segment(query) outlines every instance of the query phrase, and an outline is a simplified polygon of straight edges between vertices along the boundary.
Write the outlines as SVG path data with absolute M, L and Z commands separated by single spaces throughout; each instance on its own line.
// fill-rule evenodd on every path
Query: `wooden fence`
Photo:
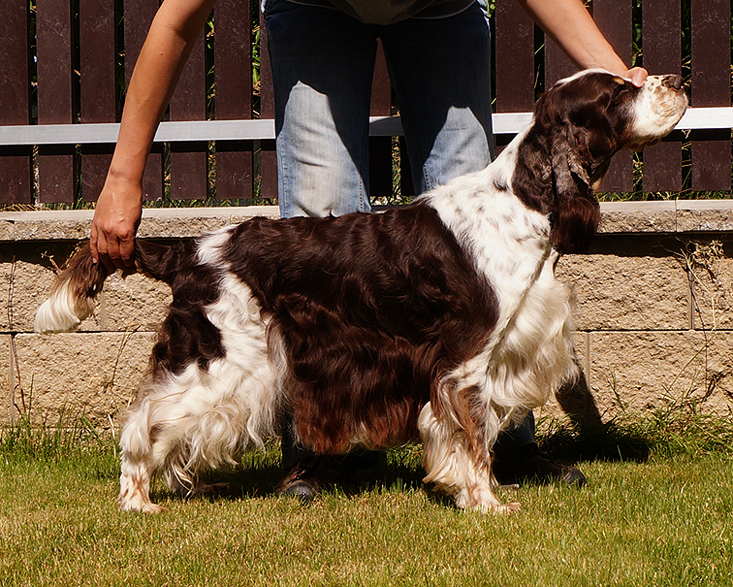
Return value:
M 102 186 L 115 141 L 125 86 L 160 0 L 2 0 L 0 17 L 0 204 L 34 206 L 95 200 Z M 218 0 L 210 26 L 196 45 L 173 97 L 165 123 L 161 125 L 144 177 L 147 200 L 176 200 L 199 200 L 214 195 L 217 201 L 276 197 L 273 106 L 264 28 L 258 35 L 258 5 L 246 0 Z M 634 161 L 630 152 L 619 156 L 603 188 L 608 191 L 683 192 L 717 191 L 731 193 L 731 17 L 729 0 L 626 0 L 594 0 L 590 7 L 600 27 L 627 63 L 634 58 L 653 73 L 682 73 L 689 83 L 692 109 L 669 140 Z M 574 71 L 572 66 L 551 41 L 547 43 L 515 1 L 499 0 L 492 21 L 495 50 L 495 128 L 501 141 L 524 125 L 539 88 Z M 388 196 L 393 190 L 393 135 L 400 135 L 399 121 L 395 118 L 386 67 L 380 58 L 375 71 L 372 100 L 371 195 Z M 253 60 L 262 59 L 261 80 L 253 84 Z M 403 194 L 412 189 L 407 178 L 402 183 Z

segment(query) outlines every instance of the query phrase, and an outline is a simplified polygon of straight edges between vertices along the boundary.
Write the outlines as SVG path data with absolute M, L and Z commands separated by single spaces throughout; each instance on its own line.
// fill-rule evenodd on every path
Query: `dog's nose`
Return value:
M 679 75 L 669 75 L 665 76 L 662 82 L 665 87 L 668 87 L 673 89 L 678 90 L 682 89 L 683 85 L 683 78 Z

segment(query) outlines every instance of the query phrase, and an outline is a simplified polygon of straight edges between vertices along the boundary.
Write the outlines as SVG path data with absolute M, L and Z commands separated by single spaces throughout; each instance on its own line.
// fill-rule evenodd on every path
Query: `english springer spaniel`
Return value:
M 421 196 L 414 204 L 377 213 L 326 218 L 252 219 L 177 245 L 136 240 L 136 270 L 170 285 L 174 297 L 150 358 L 150 368 L 121 433 L 121 487 L 118 501 L 122 510 L 159 512 L 149 495 L 151 476 L 162 473 L 171 489 L 184 494 L 207 490 L 201 473 L 234 461 L 248 446 L 262 446 L 264 438 L 276 432 L 281 410 L 292 412 L 298 441 L 318 454 L 340 454 L 356 447 L 380 448 L 420 438 L 424 446 L 425 481 L 454 498 L 458 507 L 498 512 L 516 510 L 519 504 L 501 504 L 493 493 L 492 447 L 500 430 L 541 404 L 565 381 L 577 375 L 570 340 L 572 307 L 569 288 L 553 275 L 559 254 L 586 250 L 596 230 L 600 210 L 593 193 L 615 152 L 625 148 L 637 149 L 660 140 L 679 120 L 688 104 L 680 76 L 650 76 L 641 88 L 604 71 L 588 70 L 559 82 L 538 100 L 532 123 L 483 171 L 460 177 Z M 108 274 L 102 264 L 92 264 L 88 244 L 72 258 L 35 318 L 38 332 L 72 331 L 88 316 Z

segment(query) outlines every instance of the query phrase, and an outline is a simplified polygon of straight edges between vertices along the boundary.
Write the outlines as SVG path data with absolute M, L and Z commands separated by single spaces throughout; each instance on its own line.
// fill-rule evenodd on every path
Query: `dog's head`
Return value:
M 636 87 L 628 80 L 600 70 L 588 70 L 558 82 L 537 101 L 532 125 L 519 147 L 517 165 L 513 181 L 514 190 L 527 205 L 551 216 L 551 244 L 561 252 L 579 252 L 587 249 L 594 235 L 600 216 L 594 193 L 608 168 L 612 155 L 622 149 L 639 149 L 657 142 L 674 128 L 686 109 L 687 100 L 681 78 L 675 75 L 649 76 L 641 87 Z

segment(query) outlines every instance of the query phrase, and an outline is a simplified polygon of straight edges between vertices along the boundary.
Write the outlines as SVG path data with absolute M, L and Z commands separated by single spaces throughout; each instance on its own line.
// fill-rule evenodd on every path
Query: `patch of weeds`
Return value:
M 86 459 L 91 458 L 113 461 L 117 460 L 117 446 L 113 436 L 99 432 L 85 415 L 69 417 L 62 411 L 56 423 L 51 425 L 44 421 L 39 424 L 28 414 L 22 415 L 16 423 L 8 427 L 0 429 L 0 454 L 6 463 L 33 460 L 52 462 L 82 458 Z

